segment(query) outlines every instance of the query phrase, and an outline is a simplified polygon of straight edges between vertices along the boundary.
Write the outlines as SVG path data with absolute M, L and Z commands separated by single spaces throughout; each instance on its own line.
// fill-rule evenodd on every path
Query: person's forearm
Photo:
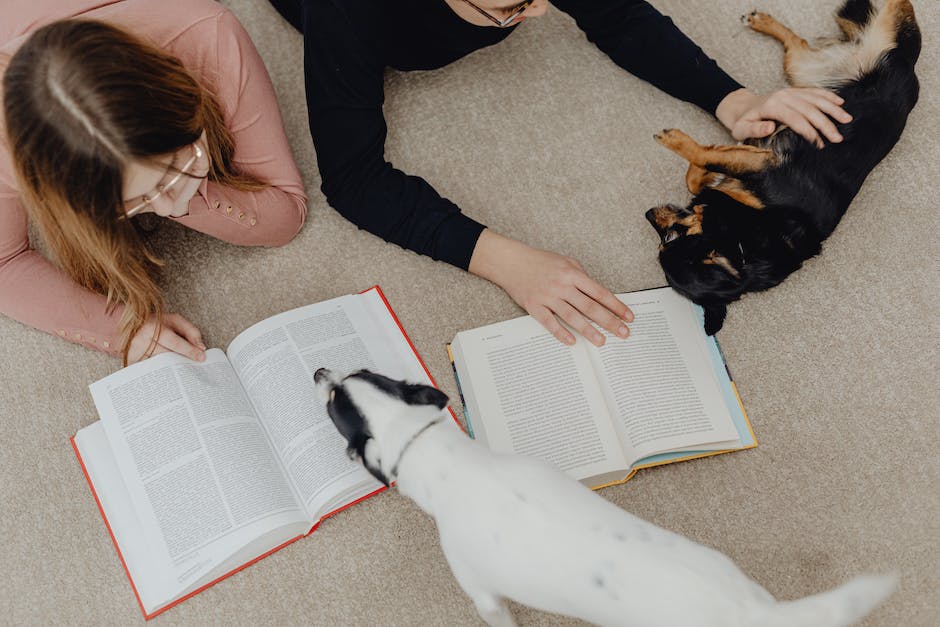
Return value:
M 173 220 L 193 229 L 234 244 L 250 246 L 280 246 L 286 244 L 296 235 L 304 223 L 307 210 L 305 197 L 290 193 L 275 187 L 269 187 L 256 191 L 241 191 L 212 182 L 200 187 L 200 191 L 190 202 L 188 214 Z
M 304 61 L 308 122 L 322 182 L 321 189 L 329 204 L 348 220 L 365 230 L 399 246 L 464 269 L 468 267 L 473 250 L 483 226 L 462 213 L 455 203 L 443 197 L 425 180 L 394 168 L 385 158 L 386 124 L 383 111 L 385 59 L 372 41 L 373 27 L 370 22 L 351 19 L 341 3 L 306 3 L 304 14 Z
M 674 24 L 670 18 L 663 15 L 648 3 L 640 0 L 552 0 L 558 7 L 572 15 L 589 39 L 623 68 L 674 97 L 695 104 L 713 115 L 719 104 L 728 94 L 743 87 L 726 73 Z
M 231 12 L 223 11 L 218 20 L 216 94 L 234 142 L 234 152 L 231 158 L 234 168 L 269 186 L 258 191 L 244 191 L 214 183 L 204 183 L 190 205 L 190 214 L 178 220 L 192 228 L 230 242 L 242 245 L 280 246 L 288 242 L 303 225 L 306 213 L 306 199 L 303 183 L 289 145 L 274 88 L 263 62 L 248 34 Z
M 119 304 L 111 314 L 106 312 L 106 298 L 83 288 L 34 250 L 27 250 L 0 265 L 0 313 L 25 324 L 78 344 L 116 356 L 121 351 L 118 324 L 123 307 Z
M 353 161 L 357 166 L 347 166 L 341 169 L 346 175 L 341 175 L 335 170 L 321 165 L 322 189 L 330 205 L 346 218 L 361 228 L 391 243 L 467 270 L 473 250 L 483 226 L 461 212 L 453 202 L 439 195 L 431 185 L 420 177 L 407 175 L 377 157 L 368 153 Z
M 473 254 L 470 258 L 470 262 L 467 266 L 468 271 L 496 284 L 500 268 L 497 262 L 499 258 L 498 250 L 505 245 L 505 237 L 488 229 L 483 229 L 473 249 Z

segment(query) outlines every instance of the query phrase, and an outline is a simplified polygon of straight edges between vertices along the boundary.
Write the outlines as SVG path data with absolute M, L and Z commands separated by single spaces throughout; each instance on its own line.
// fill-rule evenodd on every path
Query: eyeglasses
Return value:
M 504 28 L 508 26 L 522 14 L 531 5 L 534 0 L 527 0 L 513 9 L 510 9 L 511 13 L 509 16 L 501 20 L 475 4 L 469 0 L 462 0 L 467 4 L 483 16 L 495 24 L 497 27 Z
M 195 175 L 188 171 L 203 158 L 204 152 L 197 142 L 191 145 L 194 154 L 177 170 L 175 175 L 166 182 L 157 185 L 154 193 L 140 196 L 140 202 L 129 207 L 130 203 L 136 200 L 126 201 L 124 217 L 130 218 L 151 206 L 153 202 L 164 195 L 174 200 L 175 188 L 185 175 L 195 178 L 203 178 L 208 175 L 208 171 L 202 175 Z

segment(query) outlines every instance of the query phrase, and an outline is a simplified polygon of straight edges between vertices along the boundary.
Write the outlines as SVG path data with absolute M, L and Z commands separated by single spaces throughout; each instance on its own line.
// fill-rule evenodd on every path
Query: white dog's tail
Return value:
M 855 623 L 866 615 L 894 591 L 898 583 L 898 577 L 894 575 L 867 575 L 857 577 L 834 589 L 798 600 L 780 602 L 768 608 L 753 624 L 766 627 L 846 627 Z

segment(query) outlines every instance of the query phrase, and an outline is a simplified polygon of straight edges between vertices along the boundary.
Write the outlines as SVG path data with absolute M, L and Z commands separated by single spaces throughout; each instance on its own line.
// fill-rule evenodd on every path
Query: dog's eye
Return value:
M 680 236 L 679 235 L 676 231 L 672 230 L 668 232 L 667 232 L 664 239 L 664 243 L 668 243 L 678 238 Z

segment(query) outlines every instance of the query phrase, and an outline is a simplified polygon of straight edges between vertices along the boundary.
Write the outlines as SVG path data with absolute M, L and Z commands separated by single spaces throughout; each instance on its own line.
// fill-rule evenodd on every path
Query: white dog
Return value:
M 448 398 L 436 388 L 397 381 L 363 370 L 343 378 L 321 368 L 314 379 L 335 425 L 348 442 L 348 453 L 383 483 L 397 482 L 397 488 L 436 520 L 444 553 L 456 578 L 487 624 L 503 626 L 515 624 L 505 599 L 602 625 L 753 627 L 844 626 L 859 620 L 893 591 L 897 578 L 888 576 L 861 576 L 832 591 L 791 602 L 779 602 L 722 554 L 635 517 L 607 501 L 545 462 L 521 456 L 496 454 L 465 436 L 443 410 Z

